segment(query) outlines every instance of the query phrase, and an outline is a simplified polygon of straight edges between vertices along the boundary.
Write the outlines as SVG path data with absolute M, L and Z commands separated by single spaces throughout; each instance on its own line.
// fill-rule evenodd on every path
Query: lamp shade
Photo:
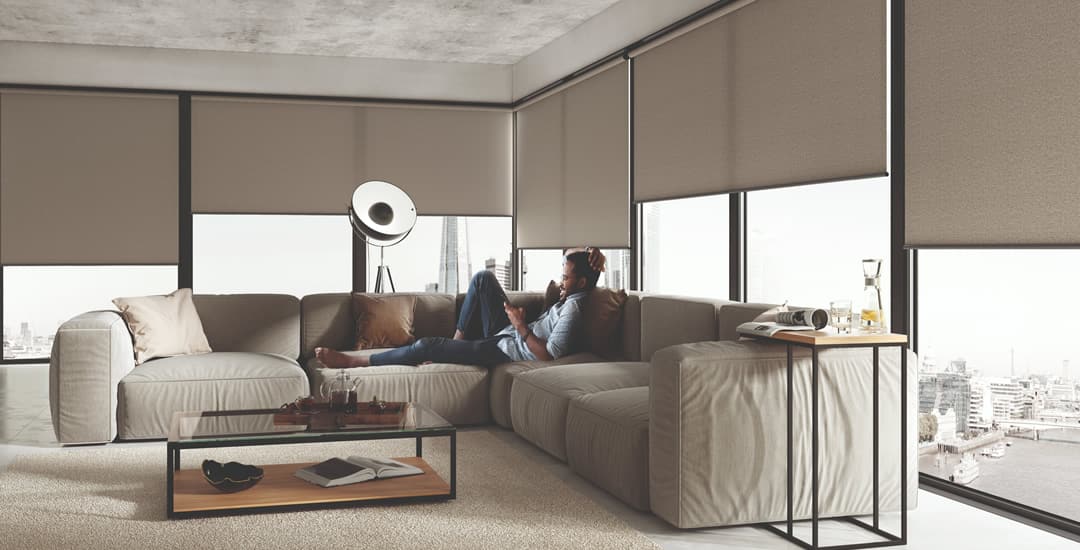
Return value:
M 414 203 L 408 195 L 398 187 L 385 181 L 368 181 L 355 189 L 348 209 L 351 223 L 355 232 L 368 243 L 377 246 L 389 246 L 397 243 L 406 237 L 415 225 L 417 215 Z

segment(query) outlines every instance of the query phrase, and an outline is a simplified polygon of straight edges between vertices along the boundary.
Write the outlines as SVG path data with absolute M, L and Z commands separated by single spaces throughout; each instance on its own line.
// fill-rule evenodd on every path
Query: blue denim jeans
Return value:
M 371 365 L 416 365 L 427 362 L 466 364 L 489 367 L 512 360 L 497 347 L 497 341 L 507 336 L 494 336 L 510 324 L 503 305 L 506 296 L 494 274 L 485 270 L 473 275 L 458 319 L 457 328 L 465 334 L 465 340 L 456 340 L 440 337 L 429 337 L 421 338 L 411 345 L 372 355 L 370 359 Z

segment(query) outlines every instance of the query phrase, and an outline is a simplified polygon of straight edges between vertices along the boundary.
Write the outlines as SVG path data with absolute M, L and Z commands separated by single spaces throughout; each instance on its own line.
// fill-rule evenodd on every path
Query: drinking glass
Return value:
M 840 334 L 847 334 L 851 332 L 852 320 L 851 300 L 838 300 L 830 302 L 830 325 L 834 327 Z

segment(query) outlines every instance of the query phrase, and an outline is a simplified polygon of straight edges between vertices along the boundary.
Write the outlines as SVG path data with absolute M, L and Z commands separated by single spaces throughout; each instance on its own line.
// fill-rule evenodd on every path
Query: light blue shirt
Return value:
M 577 292 L 566 297 L 563 302 L 557 303 L 540 315 L 537 320 L 529 324 L 530 329 L 536 337 L 546 340 L 546 351 L 555 359 L 573 352 L 578 341 L 575 331 L 579 327 L 583 314 L 582 309 L 585 292 Z M 514 361 L 537 360 L 536 356 L 530 351 L 525 341 L 511 324 L 495 336 L 503 336 L 497 343 L 499 349 Z

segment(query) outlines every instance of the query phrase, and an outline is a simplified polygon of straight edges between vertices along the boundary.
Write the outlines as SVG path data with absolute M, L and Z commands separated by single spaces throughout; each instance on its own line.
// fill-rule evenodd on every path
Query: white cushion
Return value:
M 200 319 L 193 302 L 191 289 L 183 288 L 166 295 L 118 298 L 111 301 L 117 306 L 133 337 L 136 365 L 156 357 L 166 357 L 210 352 L 211 350 Z

